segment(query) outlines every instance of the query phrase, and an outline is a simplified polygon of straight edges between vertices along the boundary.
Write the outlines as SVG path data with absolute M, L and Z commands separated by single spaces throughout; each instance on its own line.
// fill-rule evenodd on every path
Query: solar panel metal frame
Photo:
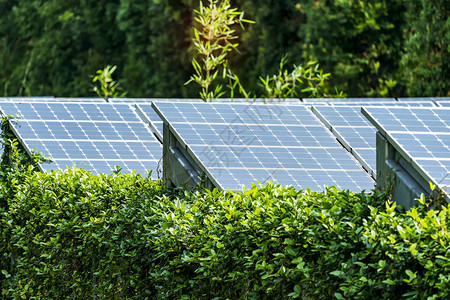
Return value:
M 438 105 L 437 102 L 442 101 L 450 101 L 450 97 L 400 97 L 396 99 L 400 102 L 418 102 L 427 101 L 431 101 L 436 105 Z
M 374 125 L 381 134 L 400 154 L 407 163 L 411 165 L 415 172 L 416 172 L 427 182 L 431 182 L 440 188 L 441 185 L 436 179 L 431 177 L 426 171 L 422 169 L 416 161 L 416 160 L 421 158 L 414 158 L 405 150 L 403 146 L 398 143 L 395 138 L 391 135 L 390 131 L 386 131 L 382 125 L 372 116 L 369 110 L 375 107 L 362 107 L 361 111 L 366 118 Z M 450 108 L 418 108 L 414 107 L 411 109 L 431 109 L 429 110 L 438 109 L 447 109 L 450 115 Z M 446 187 L 447 189 L 447 201 L 450 201 L 450 187 Z
M 155 110 L 162 119 L 164 119 L 164 142 L 165 148 L 168 143 L 166 139 L 166 134 L 170 132 L 174 136 L 176 143 L 182 150 L 186 152 L 188 156 L 192 161 L 191 163 L 195 165 L 200 168 L 199 172 L 206 174 L 208 179 L 212 182 L 213 186 L 219 187 L 223 189 L 225 188 L 209 170 L 202 161 L 192 149 L 192 146 L 186 143 L 184 139 L 173 126 L 165 117 L 155 104 L 152 104 Z M 342 149 L 337 142 L 335 149 Z M 353 159 L 353 161 L 356 167 L 359 163 Z M 361 172 L 365 173 L 360 165 L 359 167 Z M 367 178 L 373 179 L 366 172 Z M 320 128 L 320 122 L 316 119 L 317 124 L 318 124 Z M 312 112 L 310 116 L 314 116 Z M 330 135 L 331 140 L 334 139 Z M 348 154 L 349 158 L 352 156 Z
M 153 102 L 204 102 L 203 99 L 199 98 L 111 98 L 108 100 L 112 103 L 122 103 L 137 104 L 141 103 L 146 104 L 150 104 Z
M 208 102 L 211 103 L 257 103 L 278 104 L 289 104 L 302 103 L 301 99 L 297 98 L 280 98 L 282 99 L 276 98 L 218 98 Z
M 397 102 L 397 98 L 304 98 L 303 97 L 302 102 L 306 103 L 325 102 L 329 103 L 340 102 L 354 102 L 352 103 L 359 102 Z
M 359 101 L 351 102 L 345 102 L 347 101 L 341 102 L 334 102 L 328 103 L 332 106 L 405 106 L 426 107 L 436 107 L 436 105 L 433 101 L 429 100 L 425 100 L 423 101 L 405 101 L 401 102 L 397 101 L 387 102 L 382 101 L 378 102 L 374 101 L 370 102 Z
M 52 101 L 58 102 L 77 103 L 106 103 L 108 102 L 104 99 L 99 97 L 54 97 L 56 98 L 49 100 Z

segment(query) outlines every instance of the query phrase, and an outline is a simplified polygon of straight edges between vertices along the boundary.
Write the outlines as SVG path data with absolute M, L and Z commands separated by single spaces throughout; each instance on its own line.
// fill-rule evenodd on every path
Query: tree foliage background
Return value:
M 331 85 L 345 92 L 349 97 L 418 96 L 450 96 L 450 2 L 446 0 L 372 0 L 368 1 L 352 0 L 280 0 L 236 0 L 232 3 L 257 23 L 241 32 L 240 52 L 231 56 L 231 65 L 249 90 L 259 90 L 259 77 L 275 73 L 284 54 L 289 53 L 289 63 L 297 64 L 310 59 L 318 60 L 323 69 L 332 74 Z M 42 95 L 65 96 L 91 96 L 89 76 L 107 65 L 118 65 L 116 77 L 121 78 L 123 87 L 130 97 L 198 97 L 198 88 L 194 85 L 184 85 L 193 71 L 191 64 L 193 52 L 191 45 L 193 10 L 198 7 L 198 0 L 100 0 L 96 1 L 52 0 L 0 0 L 0 96 L 35 96 Z

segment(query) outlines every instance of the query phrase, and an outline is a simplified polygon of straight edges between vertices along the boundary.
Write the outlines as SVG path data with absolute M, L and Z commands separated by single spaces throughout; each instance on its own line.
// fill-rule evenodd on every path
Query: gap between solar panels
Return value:
M 193 187 L 199 184 L 204 187 L 237 190 L 251 186 L 253 182 L 265 183 L 269 180 L 284 185 L 292 185 L 299 189 L 323 190 L 325 185 L 358 192 L 363 190 L 370 191 L 375 183 L 355 159 L 343 148 L 310 111 L 309 107 L 302 105 L 240 104 L 200 103 L 152 103 L 153 107 L 163 121 L 163 173 L 165 185 L 186 186 Z

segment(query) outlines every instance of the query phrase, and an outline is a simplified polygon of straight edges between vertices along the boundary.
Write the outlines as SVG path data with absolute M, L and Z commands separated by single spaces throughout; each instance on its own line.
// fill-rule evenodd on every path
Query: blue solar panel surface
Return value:
M 158 162 L 162 156 L 162 146 L 156 139 L 148 127 L 140 118 L 132 106 L 125 104 L 115 104 L 101 103 L 97 104 L 87 103 L 49 103 L 0 103 L 0 108 L 4 114 L 14 115 L 18 114 L 20 118 L 18 123 L 12 122 L 14 128 L 22 141 L 28 149 L 35 149 L 54 161 L 50 163 L 44 163 L 40 166 L 45 170 L 58 169 L 75 164 L 95 173 L 110 173 L 116 165 L 122 167 L 124 172 L 131 172 L 132 170 L 145 175 L 148 170 L 152 170 L 152 177 L 156 179 Z
M 261 104 L 257 110 L 249 110 L 245 112 L 239 111 L 240 107 L 236 106 L 237 111 L 231 110 L 230 109 L 221 111 L 206 111 L 202 108 L 202 104 L 182 103 L 181 102 L 174 105 L 168 104 L 171 110 L 166 112 L 169 117 L 172 118 L 178 122 L 191 123 L 207 122 L 214 123 L 232 123 L 234 124 L 239 123 L 241 124 L 246 122 L 246 120 L 241 119 L 240 113 L 251 123 L 261 124 L 263 121 L 261 118 L 269 117 L 282 111 L 282 108 L 264 108 L 267 107 Z M 160 117 L 155 111 L 151 105 L 140 104 L 136 107 L 141 114 L 153 128 L 155 133 L 162 142 L 163 130 L 163 122 Z M 307 119 L 315 121 L 312 115 L 303 113 L 301 116 L 304 123 Z M 291 114 L 286 117 L 289 118 L 294 119 L 294 123 L 290 123 L 295 125 L 295 117 Z M 304 111 L 302 108 L 300 113 Z
M 363 165 L 375 178 L 376 172 L 376 128 L 360 113 L 361 107 L 359 106 L 314 106 L 313 111 L 319 118 L 333 133 L 338 139 Z
M 394 146 L 399 151 L 424 175 L 427 181 L 431 181 L 445 190 L 449 193 L 450 181 L 450 108 L 398 108 L 364 107 L 363 112 L 371 121 L 383 135 L 387 137 Z
M 240 189 L 242 185 L 251 186 L 252 182 L 263 182 L 270 180 L 285 185 L 292 185 L 298 188 L 310 188 L 314 190 L 322 190 L 325 185 L 334 185 L 339 188 L 357 191 L 372 189 L 374 183 L 347 151 L 344 150 L 318 121 L 306 106 L 230 104 L 155 103 L 154 105 L 163 119 L 169 122 L 171 129 L 178 137 L 181 143 L 186 145 L 193 156 L 218 186 L 235 190 Z

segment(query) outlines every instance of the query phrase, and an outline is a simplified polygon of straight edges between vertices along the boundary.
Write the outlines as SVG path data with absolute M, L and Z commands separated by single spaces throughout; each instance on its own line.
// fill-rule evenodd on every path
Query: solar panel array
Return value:
M 318 121 L 307 106 L 226 104 L 155 103 L 154 106 L 161 117 L 169 124 L 181 143 L 185 145 L 193 157 L 216 185 L 223 188 L 240 189 L 242 185 L 251 186 L 252 182 L 264 182 L 268 180 L 285 185 L 292 185 L 298 188 L 310 188 L 314 190 L 322 190 L 325 185 L 334 185 L 340 188 L 357 191 L 373 189 L 374 183 L 347 151 L 344 150 Z
M 450 108 L 411 108 L 365 107 L 363 110 L 364 115 L 368 117 L 373 124 L 416 169 L 426 180 L 436 184 L 449 194 L 450 190 Z
M 356 190 L 371 189 L 373 183 L 361 169 L 361 165 L 375 178 L 376 156 L 375 134 L 377 130 L 361 113 L 361 105 L 370 111 L 383 105 L 392 115 L 400 113 L 400 116 L 383 119 L 386 123 L 381 127 L 393 130 L 390 136 L 425 175 L 447 187 L 445 174 L 449 172 L 448 157 L 450 141 L 447 127 L 437 126 L 436 116 L 427 115 L 426 119 L 430 126 L 427 131 L 420 127 L 415 109 L 432 112 L 434 107 L 450 107 L 450 98 L 404 98 L 292 99 L 279 100 L 247 99 L 217 99 L 212 103 L 205 103 L 200 99 L 111 98 L 108 103 L 100 98 L 10 97 L 2 97 L 0 101 L 0 107 L 4 113 L 13 114 L 20 113 L 22 120 L 12 126 L 25 148 L 34 149 L 53 158 L 54 162 L 40 165 L 43 170 L 62 168 L 74 164 L 97 173 L 110 173 L 116 165 L 123 166 L 123 171 L 145 173 L 148 169 L 152 170 L 155 179 L 157 166 L 162 154 L 163 129 L 162 115 L 202 168 L 219 187 L 238 189 L 244 184 L 248 187 L 252 181 L 264 182 L 269 180 L 302 188 L 322 189 L 324 184 Z M 402 107 L 414 115 L 413 119 L 403 118 Z M 157 114 L 151 104 L 155 103 L 160 110 Z M 349 152 L 342 150 L 343 145 Z
M 56 103 L 52 102 L 40 103 L 23 103 L 5 102 L 0 104 L 3 114 L 14 115 L 18 114 L 20 118 L 17 123 L 12 122 L 13 128 L 27 149 L 35 149 L 53 160 L 53 162 L 40 164 L 43 170 L 62 169 L 73 164 L 96 173 L 110 173 L 117 166 L 121 167 L 125 172 L 135 171 L 142 174 L 146 174 L 148 170 L 152 170 L 152 177 L 157 178 L 157 168 L 158 162 L 162 156 L 162 146 L 155 138 L 149 128 L 140 118 L 133 107 L 126 104 L 90 103 Z

